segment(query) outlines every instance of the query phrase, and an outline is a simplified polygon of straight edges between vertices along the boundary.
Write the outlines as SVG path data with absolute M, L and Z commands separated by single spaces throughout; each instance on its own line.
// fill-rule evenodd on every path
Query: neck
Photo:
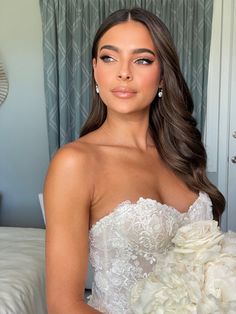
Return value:
M 142 151 L 146 151 L 150 146 L 154 146 L 154 143 L 150 135 L 149 130 L 149 115 L 120 115 L 115 117 L 108 114 L 107 118 L 101 127 L 101 131 L 103 131 L 109 142 L 111 141 L 113 145 L 124 146 L 137 149 Z

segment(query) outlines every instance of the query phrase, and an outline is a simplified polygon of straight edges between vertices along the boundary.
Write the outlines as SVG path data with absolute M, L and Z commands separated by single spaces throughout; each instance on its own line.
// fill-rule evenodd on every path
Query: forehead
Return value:
M 117 46 L 123 48 L 149 48 L 155 50 L 155 46 L 149 31 L 145 25 L 139 22 L 130 20 L 131 21 L 124 22 L 116 25 L 110 28 L 101 38 L 99 42 L 98 48 L 102 46 L 107 44 Z

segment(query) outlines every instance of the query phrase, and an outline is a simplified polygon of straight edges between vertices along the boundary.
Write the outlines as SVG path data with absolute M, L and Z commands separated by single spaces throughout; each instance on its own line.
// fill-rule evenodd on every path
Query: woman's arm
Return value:
M 45 182 L 44 193 L 44 198 L 46 213 L 46 289 L 48 309 L 49 314 L 94 314 L 100 312 L 87 305 L 84 299 L 84 289 L 87 272 L 88 258 L 88 240 L 89 218 L 89 212 L 93 191 L 93 183 L 91 171 L 89 165 L 88 154 L 81 149 L 79 145 L 69 144 L 60 150 L 53 159 L 50 165 Z

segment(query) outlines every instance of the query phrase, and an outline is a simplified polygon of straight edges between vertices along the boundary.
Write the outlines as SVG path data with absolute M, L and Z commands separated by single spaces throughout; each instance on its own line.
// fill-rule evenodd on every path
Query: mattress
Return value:
M 45 260 L 44 247 L 45 230 L 41 229 L 31 228 L 0 227 L 0 314 L 46 314 L 45 279 L 45 268 L 44 264 Z

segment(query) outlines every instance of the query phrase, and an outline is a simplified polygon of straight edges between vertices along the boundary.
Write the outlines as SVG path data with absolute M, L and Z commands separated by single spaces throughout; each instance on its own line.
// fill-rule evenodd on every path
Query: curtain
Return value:
M 182 70 L 192 94 L 195 106 L 194 115 L 197 120 L 199 129 L 203 129 L 206 107 L 208 64 L 210 45 L 213 0 L 92 0 L 39 0 L 42 18 L 43 36 L 44 75 L 50 157 L 52 157 L 59 147 L 79 137 L 80 129 L 89 114 L 91 91 L 91 46 L 95 32 L 105 17 L 114 11 L 122 8 L 141 7 L 153 12 L 163 20 L 172 34 L 179 56 Z

